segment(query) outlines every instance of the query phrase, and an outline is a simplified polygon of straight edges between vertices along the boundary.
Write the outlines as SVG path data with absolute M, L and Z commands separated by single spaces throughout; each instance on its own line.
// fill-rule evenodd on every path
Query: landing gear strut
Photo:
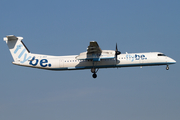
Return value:
M 93 73 L 92 77 L 95 78 L 97 77 L 97 74 L 96 74 L 99 69 L 93 68 L 91 70 L 92 74 Z
M 169 70 L 169 66 L 167 64 L 166 70 Z

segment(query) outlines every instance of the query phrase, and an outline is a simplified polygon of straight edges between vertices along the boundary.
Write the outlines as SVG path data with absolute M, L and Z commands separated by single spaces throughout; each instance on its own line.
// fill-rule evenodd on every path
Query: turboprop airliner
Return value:
M 31 53 L 22 41 L 23 37 L 17 37 L 13 35 L 9 35 L 5 37 L 4 36 L 4 40 L 7 44 L 11 54 L 14 60 L 12 63 L 16 65 L 43 69 L 50 70 L 75 70 L 86 69 L 90 69 L 92 73 L 92 77 L 95 78 L 97 77 L 97 73 L 100 68 L 113 68 L 130 67 L 155 66 L 162 65 L 166 65 L 166 70 L 169 70 L 169 65 L 174 64 L 177 62 L 171 58 L 160 52 L 135 53 L 127 53 L 123 54 L 122 55 L 120 51 L 118 51 L 117 44 L 116 45 L 116 49 L 114 50 L 101 50 L 101 49 L 96 41 L 92 41 L 89 45 L 86 52 L 83 52 L 78 55 L 62 56 L 52 56 L 48 55 L 36 54 Z

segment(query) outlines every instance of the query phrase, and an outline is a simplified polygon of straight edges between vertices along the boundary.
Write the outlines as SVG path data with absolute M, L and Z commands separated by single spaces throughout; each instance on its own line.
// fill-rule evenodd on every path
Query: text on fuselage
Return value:
M 130 60 L 132 62 L 135 60 L 146 60 L 148 58 L 146 56 L 142 54 L 143 55 L 139 55 L 137 54 L 133 55 L 127 54 L 126 56 L 126 60 Z
M 33 66 L 35 66 L 39 64 L 41 67 L 48 67 L 46 66 L 51 67 L 51 64 L 47 62 L 49 61 L 46 59 L 42 59 L 38 60 L 40 59 L 35 59 L 35 55 L 32 59 L 32 56 L 28 56 L 27 52 L 26 54 L 26 49 L 24 48 L 22 44 L 18 44 L 20 45 L 17 45 L 15 51 L 14 49 L 14 54 L 18 54 L 17 53 L 20 49 L 21 51 L 18 56 L 19 59 L 23 57 L 24 57 L 22 61 L 20 61 L 20 63 L 24 63 L 29 60 L 30 60 L 29 64 Z

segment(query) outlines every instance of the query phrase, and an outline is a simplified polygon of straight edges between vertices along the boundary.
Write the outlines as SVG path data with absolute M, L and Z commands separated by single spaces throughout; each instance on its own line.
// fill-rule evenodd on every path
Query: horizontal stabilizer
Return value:
M 9 35 L 5 37 L 4 36 L 4 41 L 11 40 L 17 40 L 19 39 L 15 36 L 13 35 Z

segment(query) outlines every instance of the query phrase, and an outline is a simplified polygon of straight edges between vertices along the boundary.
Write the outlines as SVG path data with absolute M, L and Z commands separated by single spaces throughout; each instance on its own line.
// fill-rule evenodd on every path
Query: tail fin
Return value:
M 9 36 L 4 37 L 4 40 L 7 44 L 11 54 L 14 60 L 14 62 L 19 63 L 24 63 L 30 59 L 31 59 L 31 54 L 30 52 L 22 41 L 23 37 L 17 37 L 13 35 L 9 35 Z

